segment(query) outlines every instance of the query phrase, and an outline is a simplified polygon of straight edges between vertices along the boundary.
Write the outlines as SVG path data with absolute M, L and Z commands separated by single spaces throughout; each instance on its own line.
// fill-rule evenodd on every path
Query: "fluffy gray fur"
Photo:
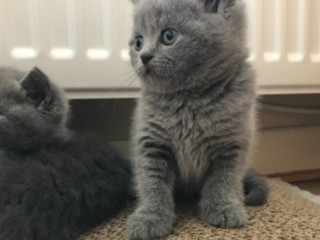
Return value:
M 116 150 L 98 138 L 90 136 L 81 136 L 73 133 L 67 128 L 68 110 L 68 104 L 62 91 L 51 82 L 43 72 L 36 68 L 27 74 L 12 69 L 0 68 L 0 213 L 0 240 L 68 240 L 75 239 L 82 233 L 108 219 L 122 208 L 128 197 L 131 174 L 130 164 L 118 154 Z
M 247 161 L 250 151 L 255 128 L 256 89 L 254 72 L 246 60 L 247 52 L 245 45 L 245 15 L 243 0 L 136 0 L 135 4 L 134 25 L 134 35 L 130 43 L 131 62 L 142 82 L 142 96 L 139 100 L 134 119 L 133 136 L 132 135 L 136 185 L 139 198 L 139 206 L 128 221 L 127 230 L 129 237 L 136 239 L 150 239 L 167 235 L 173 228 L 175 222 L 174 201 L 174 194 L 181 193 L 199 197 L 199 218 L 214 226 L 232 228 L 244 226 L 248 222 L 244 205 L 262 205 L 266 200 L 268 192 L 264 179 L 260 177 L 252 170 L 248 170 Z M 166 29 L 175 29 L 176 38 L 173 44 L 163 44 L 163 36 Z M 245 200 L 244 191 L 249 197 Z

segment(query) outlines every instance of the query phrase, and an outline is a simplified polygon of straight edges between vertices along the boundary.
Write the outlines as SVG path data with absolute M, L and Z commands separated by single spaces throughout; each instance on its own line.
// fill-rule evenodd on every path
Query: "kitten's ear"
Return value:
M 21 84 L 22 88 L 27 92 L 27 97 L 34 101 L 36 106 L 38 106 L 41 102 L 50 100 L 51 99 L 51 95 L 49 79 L 48 78 L 39 68 L 35 67 L 22 79 Z
M 205 11 L 209 13 L 221 13 L 223 14 L 228 11 L 228 9 L 232 8 L 232 7 L 238 0 L 197 0 L 202 4 L 203 4 Z

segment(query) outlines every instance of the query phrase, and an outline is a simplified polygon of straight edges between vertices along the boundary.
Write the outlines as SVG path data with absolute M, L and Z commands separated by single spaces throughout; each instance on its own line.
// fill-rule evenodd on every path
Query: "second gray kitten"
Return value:
M 121 156 L 114 148 L 97 137 L 73 133 L 67 126 L 69 112 L 68 104 L 63 91 L 54 84 L 42 71 L 37 68 L 32 69 L 28 74 L 12 69 L 0 67 L 0 212 L 0 240 L 70 240 L 77 239 L 79 235 L 109 219 L 124 207 L 126 202 L 130 198 L 129 194 L 131 178 L 131 171 L 129 162 Z
M 172 230 L 175 222 L 174 193 L 180 193 L 199 196 L 199 217 L 211 225 L 228 228 L 241 227 L 247 223 L 247 217 L 244 205 L 262 205 L 266 200 L 268 193 L 265 181 L 252 170 L 248 170 L 247 162 L 255 129 L 256 88 L 254 71 L 247 62 L 247 51 L 245 47 L 245 13 L 243 0 L 135 0 L 134 35 L 130 44 L 132 64 L 142 82 L 142 96 L 137 106 L 133 131 L 133 143 L 135 176 L 140 204 L 128 221 L 127 230 L 129 237 L 136 239 L 149 239 L 166 235 Z

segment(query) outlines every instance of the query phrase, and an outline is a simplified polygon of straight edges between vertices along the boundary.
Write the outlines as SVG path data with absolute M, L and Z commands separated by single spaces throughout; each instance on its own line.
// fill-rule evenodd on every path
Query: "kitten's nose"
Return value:
M 146 65 L 151 61 L 154 56 L 152 53 L 143 53 L 140 57 L 144 65 Z

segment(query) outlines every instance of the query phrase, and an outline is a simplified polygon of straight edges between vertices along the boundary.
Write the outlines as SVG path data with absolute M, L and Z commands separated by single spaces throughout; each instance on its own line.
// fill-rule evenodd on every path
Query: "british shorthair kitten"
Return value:
M 169 234 L 172 230 L 176 219 L 174 197 L 176 193 L 199 196 L 199 218 L 214 226 L 228 228 L 243 227 L 247 222 L 246 205 L 263 205 L 267 199 L 268 189 L 264 179 L 247 165 L 255 129 L 256 87 L 254 72 L 247 61 L 247 50 L 245 46 L 245 8 L 243 0 L 135 0 L 134 23 L 134 34 L 130 44 L 131 62 L 142 83 L 142 96 L 139 100 L 135 114 L 132 140 L 134 157 L 134 171 L 139 203 L 138 207 L 128 220 L 127 231 L 130 238 L 137 239 L 151 239 Z

